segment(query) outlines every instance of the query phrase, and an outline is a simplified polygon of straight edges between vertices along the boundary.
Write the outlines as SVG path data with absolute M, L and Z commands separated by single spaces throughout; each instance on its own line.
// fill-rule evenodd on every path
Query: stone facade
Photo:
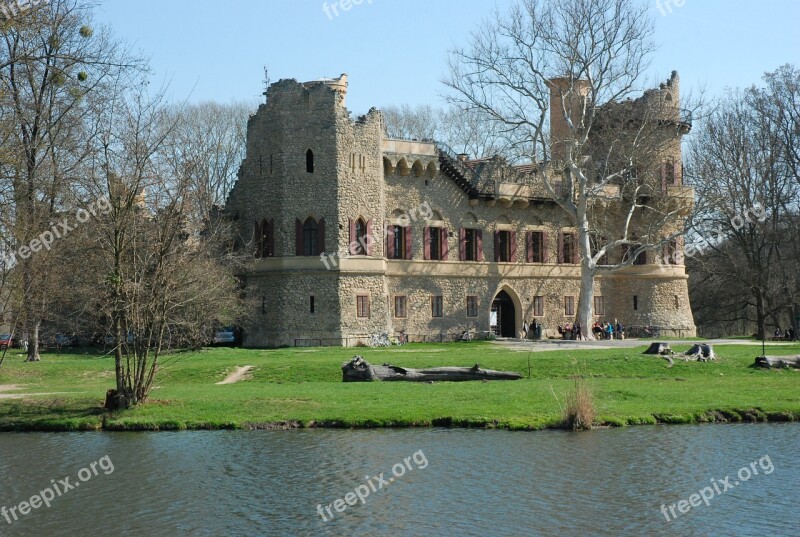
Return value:
M 254 252 L 255 258 L 246 276 L 246 290 L 255 314 L 245 336 L 246 346 L 354 345 L 373 332 L 407 333 L 411 340 L 449 340 L 465 329 L 481 335 L 491 330 L 492 310 L 500 311 L 499 331 L 507 335 L 518 335 L 524 321 L 539 320 L 551 336 L 559 325 L 575 320 L 565 308 L 571 295 L 577 308 L 581 272 L 577 258 L 563 259 L 563 233 L 573 232 L 559 207 L 533 187 L 500 180 L 479 189 L 459 175 L 458 166 L 480 166 L 478 161 L 457 164 L 434 142 L 385 139 L 381 113 L 375 109 L 353 121 L 345 106 L 347 77 L 303 83 L 284 79 L 269 87 L 266 101 L 248 123 L 247 155 L 225 211 L 237 224 L 237 247 Z M 635 265 L 595 279 L 595 293 L 604 309 L 598 320 L 619 319 L 624 325 L 660 325 L 662 333 L 689 336 L 695 335 L 684 267 L 681 263 L 655 264 L 657 256 L 650 254 L 650 264 Z M 530 258 L 531 238 L 528 232 L 541 232 L 543 258 Z M 680 163 L 680 136 L 668 151 Z M 494 248 L 504 250 L 498 262 Z

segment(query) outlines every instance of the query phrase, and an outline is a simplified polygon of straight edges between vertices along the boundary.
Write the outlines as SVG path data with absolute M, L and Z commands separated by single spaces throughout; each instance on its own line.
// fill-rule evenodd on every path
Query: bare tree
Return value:
M 452 90 L 447 99 L 458 108 L 476 111 L 497 124 L 499 132 L 512 143 L 509 151 L 512 159 L 523 153 L 536 169 L 535 180 L 558 205 L 578 231 L 577 245 L 581 269 L 581 286 L 577 316 L 583 327 L 592 324 L 594 276 L 627 267 L 648 251 L 662 250 L 684 232 L 681 218 L 690 202 L 678 204 L 669 201 L 662 178 L 666 155 L 675 148 L 689 124 L 680 115 L 676 74 L 665 86 L 635 101 L 626 100 L 636 92 L 652 50 L 653 22 L 647 17 L 647 7 L 628 0 L 580 0 L 550 1 L 524 0 L 505 14 L 499 13 L 472 34 L 469 47 L 452 50 L 445 84 Z
M 692 223 L 695 242 L 687 251 L 695 268 L 692 287 L 700 321 L 707 325 L 755 321 L 758 338 L 766 337 L 768 321 L 780 328 L 800 292 L 800 242 L 795 231 L 800 213 L 800 184 L 798 180 L 797 119 L 800 114 L 800 72 L 786 65 L 776 72 L 766 74 L 766 87 L 731 92 L 708 119 L 690 151 L 691 179 L 698 195 L 698 209 Z
M 412 139 L 422 140 L 427 139 L 434 139 L 437 135 L 438 120 L 441 114 L 441 110 L 430 105 L 421 105 L 414 107 L 407 104 L 398 106 L 390 105 L 382 108 L 382 113 L 386 134 L 389 138 Z
M 20 300 L 19 311 L 23 317 L 30 342 L 28 361 L 39 361 L 39 330 L 46 316 L 52 289 L 56 286 L 50 249 L 41 246 L 42 234 L 51 230 L 54 222 L 74 206 L 74 197 L 81 164 L 87 157 L 94 133 L 86 120 L 100 104 L 107 81 L 119 71 L 138 67 L 138 63 L 105 30 L 95 33 L 91 25 L 91 7 L 80 0 L 54 0 L 21 12 L 11 20 L 4 20 L 0 43 L 0 108 L 2 114 L 3 158 L 0 164 L 0 191 L 9 210 L 4 211 L 5 250 L 12 261 L 5 266 L 19 272 L 16 292 L 12 295 Z
M 97 305 L 98 324 L 106 327 L 114 340 L 116 388 L 107 397 L 106 406 L 111 409 L 126 408 L 146 401 L 160 367 L 160 360 L 171 341 L 191 345 L 206 342 L 212 320 L 230 321 L 238 317 L 240 304 L 238 282 L 234 275 L 235 267 L 222 221 L 209 221 L 201 234 L 193 234 L 188 221 L 195 201 L 196 178 L 172 159 L 183 157 L 170 143 L 181 143 L 174 135 L 180 124 L 162 101 L 163 96 L 148 97 L 142 82 L 133 93 L 123 92 L 104 113 L 105 127 L 98 141 L 99 153 L 87 187 L 98 199 L 107 200 L 108 212 L 87 229 L 85 262 L 93 268 L 83 280 L 84 303 Z M 120 87 L 131 87 L 132 83 L 120 81 Z

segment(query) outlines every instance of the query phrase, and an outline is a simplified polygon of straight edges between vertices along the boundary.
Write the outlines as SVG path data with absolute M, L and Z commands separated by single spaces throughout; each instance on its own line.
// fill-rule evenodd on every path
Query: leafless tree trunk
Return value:
M 671 204 L 660 192 L 660 179 L 653 171 L 669 143 L 673 144 L 682 127 L 679 103 L 644 97 L 635 101 L 624 101 L 636 92 L 651 53 L 653 25 L 647 14 L 647 7 L 628 0 L 575 0 L 553 1 L 523 0 L 506 14 L 498 13 L 473 33 L 469 48 L 451 50 L 449 75 L 444 82 L 452 91 L 448 98 L 454 106 L 478 113 L 497 124 L 499 132 L 512 144 L 508 151 L 513 159 L 523 153 L 537 168 L 537 177 L 547 193 L 565 213 L 578 232 L 577 245 L 580 256 L 581 286 L 577 316 L 583 327 L 591 326 L 593 318 L 593 282 L 597 273 L 608 273 L 629 266 L 644 252 L 659 250 L 683 233 L 681 217 L 688 207 Z

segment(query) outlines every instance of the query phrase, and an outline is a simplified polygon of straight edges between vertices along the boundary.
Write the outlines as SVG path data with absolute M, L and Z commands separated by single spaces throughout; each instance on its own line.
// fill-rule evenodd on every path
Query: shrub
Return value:
M 568 391 L 565 397 L 565 403 L 563 411 L 563 420 L 564 426 L 573 430 L 580 430 L 591 429 L 597 414 L 593 394 L 586 380 L 581 377 L 576 377 L 572 390 Z

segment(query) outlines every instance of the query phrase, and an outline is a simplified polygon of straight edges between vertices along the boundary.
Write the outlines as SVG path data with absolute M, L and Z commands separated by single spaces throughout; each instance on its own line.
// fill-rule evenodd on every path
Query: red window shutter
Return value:
M 533 232 L 526 232 L 526 263 L 534 263 L 533 236 Z
M 412 241 L 413 235 L 411 226 L 408 226 L 402 229 L 404 237 L 405 245 L 405 260 L 412 260 L 413 257 L 412 252 L 412 248 L 413 244 Z
M 571 263 L 578 264 L 580 259 L 579 252 L 577 234 L 571 234 L 572 238 L 572 256 Z
M 459 261 L 466 261 L 466 230 L 463 228 L 459 228 Z
M 275 254 L 274 229 L 274 218 L 271 218 L 266 224 L 267 250 L 266 255 L 269 257 L 273 257 Z
M 548 236 L 546 231 L 543 231 L 541 237 L 542 245 L 541 243 L 542 255 L 542 263 L 549 263 L 549 251 L 547 238 Z
M 448 230 L 446 227 L 440 229 L 440 259 L 444 261 L 448 260 L 449 251 L 448 238 Z
M 303 226 L 302 222 L 298 219 L 296 219 L 296 256 L 303 256 Z
M 326 252 L 325 239 L 325 221 L 324 217 L 319 220 L 318 225 L 318 235 L 317 239 L 318 249 L 317 255 Z
M 366 256 L 372 256 L 373 249 L 374 237 L 372 231 L 372 219 L 368 219 L 366 226 L 366 236 L 365 240 L 367 245 L 366 248 Z
M 386 257 L 389 259 L 393 259 L 395 255 L 394 246 L 394 227 L 391 223 L 387 222 L 385 229 L 386 229 Z
M 557 263 L 565 263 L 564 256 L 564 236 L 563 232 L 558 232 L 558 256 Z
M 495 231 L 494 234 L 494 260 L 495 262 L 499 262 L 500 258 L 499 243 L 499 231 Z
M 430 227 L 426 226 L 424 229 L 424 237 L 423 235 L 424 243 L 424 260 L 430 260 L 431 254 L 430 231 Z
M 510 246 L 510 255 L 509 262 L 516 263 L 517 261 L 516 252 L 517 248 L 516 241 L 516 232 L 512 230 L 509 234 Z
M 476 237 L 477 247 L 478 261 L 484 261 L 483 245 L 482 238 L 482 230 L 476 230 Z
M 355 255 L 357 247 L 356 228 L 356 220 L 349 218 L 349 235 L 348 250 L 351 255 Z

